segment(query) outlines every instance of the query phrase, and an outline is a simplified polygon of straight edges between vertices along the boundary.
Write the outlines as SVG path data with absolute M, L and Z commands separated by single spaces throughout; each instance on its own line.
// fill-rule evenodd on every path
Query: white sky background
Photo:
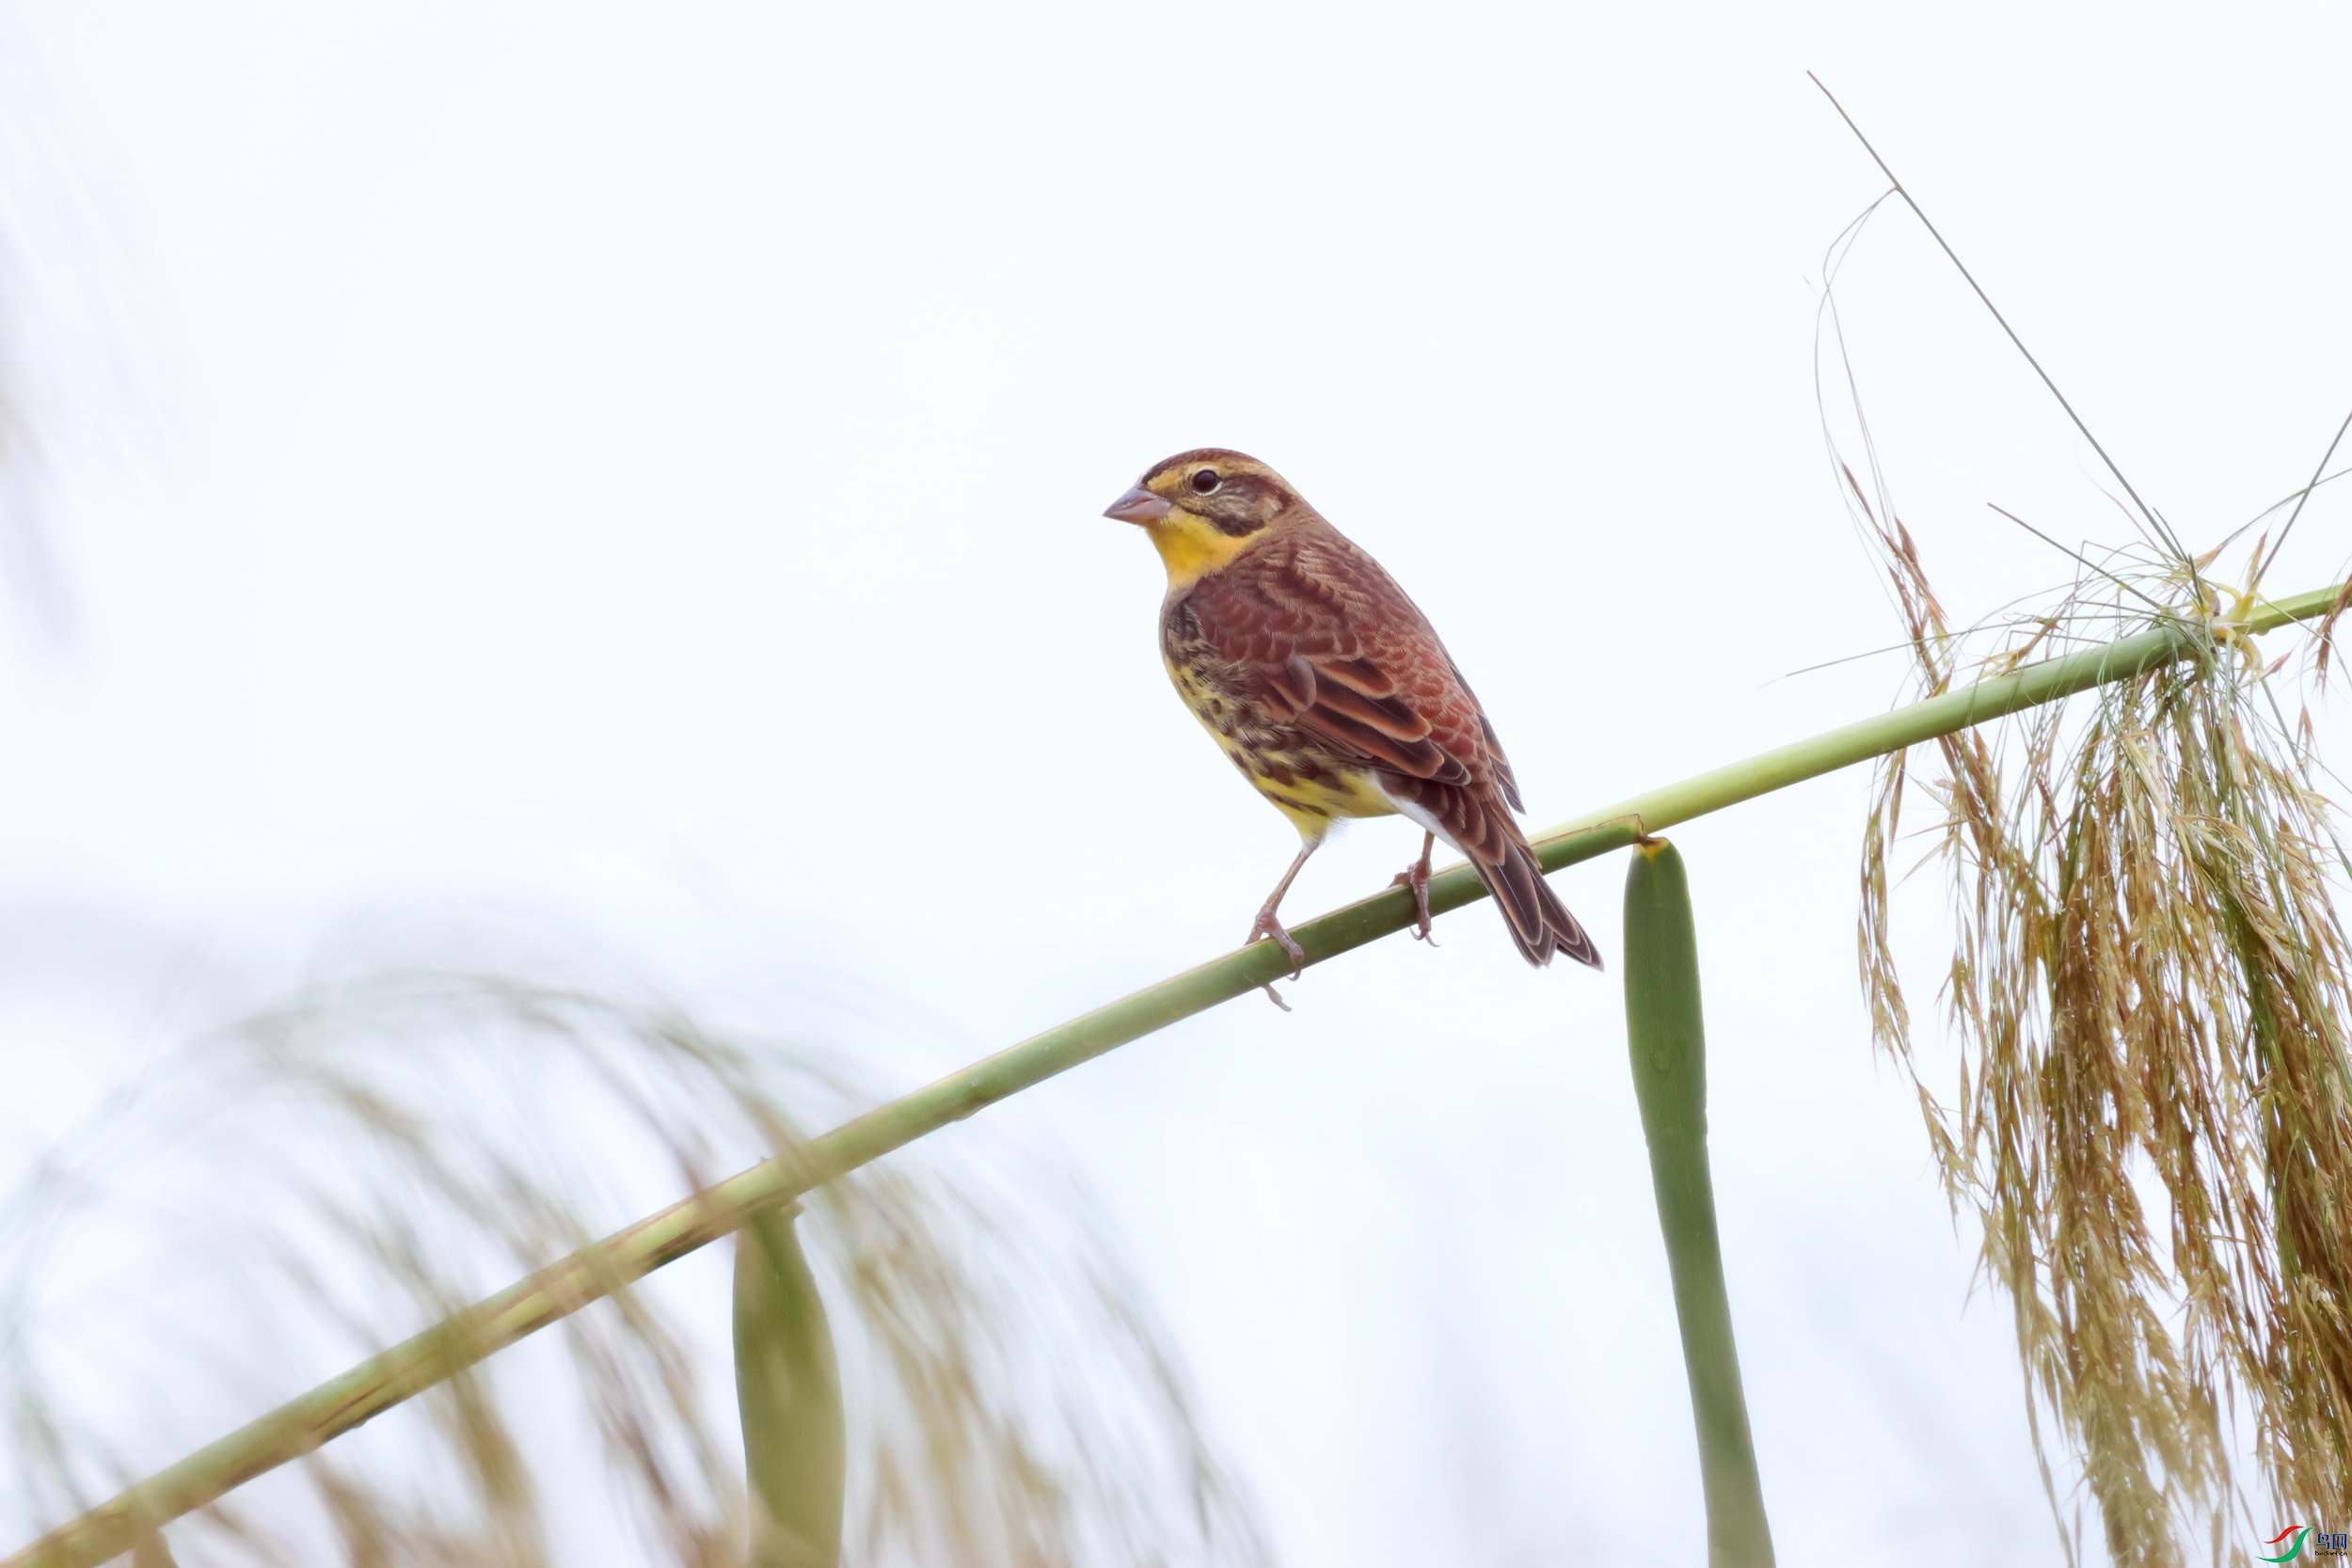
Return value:
M 1510 746 L 1535 827 L 1883 707 L 1899 689 L 1891 657 L 1774 680 L 1899 635 L 1829 479 L 1811 385 L 1817 285 L 1825 246 L 1884 185 L 1803 72 L 1837 88 L 2151 500 L 2205 541 L 2301 483 L 2350 400 L 2344 17 L 2318 7 L 1330 7 L 167 5 L 18 0 L 1 27 L 13 328 L 56 450 L 53 521 L 82 631 L 69 654 L 21 651 L 0 675 L 0 878 L 20 928 L 60 909 L 205 956 L 193 990 L 264 993 L 322 957 L 453 927 L 589 934 L 692 1003 L 822 1033 L 908 1084 L 1232 946 L 1295 845 L 1172 699 L 1153 645 L 1161 571 L 1142 537 L 1097 514 L 1152 461 L 1199 443 L 1267 459 L 1402 579 L 1444 634 Z M 1311 972 L 1282 1013 L 1245 998 L 987 1114 L 1070 1150 L 1111 1201 L 1293 1565 L 1680 1560 L 1699 1528 L 1695 1459 L 1622 1041 L 1617 974 L 1526 970 L 1486 905 Z M 1870 1055 L 1853 968 L 1860 771 L 1685 826 L 1708 991 L 1716 1179 L 1760 1453 L 1784 1560 L 2056 1563 L 2001 1305 L 1964 1306 L 1972 1243 L 1948 1225 L 1907 1087 Z M 1841 302 L 1895 493 L 1961 619 L 2061 579 L 2068 563 L 1984 508 L 1995 500 L 2066 539 L 2122 537 L 2085 448 L 1906 214 L 1883 212 L 1841 277 Z M 12 1139 L 59 1124 L 134 1058 L 36 1020 L 9 1040 Z M 1385 883 L 1419 837 L 1373 822 L 1326 848 L 1288 905 L 1300 917 Z M 2271 587 L 2331 581 L 2344 553 L 2342 503 L 2315 504 Z M 1613 957 L 1621 863 L 1556 879 Z

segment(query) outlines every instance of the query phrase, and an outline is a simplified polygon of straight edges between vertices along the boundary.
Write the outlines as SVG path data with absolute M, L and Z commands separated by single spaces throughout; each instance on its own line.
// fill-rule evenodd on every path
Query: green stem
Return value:
M 137 1533 L 208 1504 L 240 1484 L 296 1459 L 493 1353 L 739 1227 L 748 1220 L 940 1128 L 1143 1036 L 1283 977 L 1292 965 L 1273 942 L 1239 949 L 1068 1022 L 882 1106 L 583 1248 L 262 1416 L 9 1556 L 0 1568 L 90 1568 L 128 1550 Z M 2016 672 L 1685 780 L 1570 821 L 1535 841 L 1539 862 L 1549 872 L 1627 846 L 1640 836 L 1834 770 L 2185 657 L 2197 645 L 2195 629 L 2176 623 Z M 1394 887 L 1292 928 L 1310 963 L 1320 962 L 1414 924 L 1410 893 Z M 2327 613 L 2342 590 L 2332 588 L 2263 605 L 2247 628 L 2257 632 Z M 1459 864 L 1431 879 L 1430 910 L 1444 913 L 1486 895 L 1470 868 Z
M 749 1568 L 839 1568 L 846 1480 L 846 1422 L 835 1353 L 816 1283 L 797 1240 L 793 1212 L 769 1211 L 754 1215 L 739 1234 L 735 1274 L 734 1327 L 739 1409 L 745 1452 L 747 1488 L 754 1506 Z
M 1672 845 L 1661 839 L 1635 845 L 1625 888 L 1624 974 L 1629 1059 L 1651 1165 L 1656 1204 L 1670 1271 L 1701 1465 L 1710 1568 L 1773 1568 L 1774 1561 L 1742 1387 L 1721 1252 L 1707 1148 L 1705 1036 L 1693 920 L 1683 863 Z

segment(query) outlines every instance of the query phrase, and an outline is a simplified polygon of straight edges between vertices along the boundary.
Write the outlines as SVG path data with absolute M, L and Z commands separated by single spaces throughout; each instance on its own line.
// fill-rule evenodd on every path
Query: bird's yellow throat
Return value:
M 1182 588 L 1224 566 L 1255 540 L 1257 535 L 1230 536 L 1198 515 L 1177 508 L 1163 518 L 1143 525 L 1163 560 L 1171 588 Z

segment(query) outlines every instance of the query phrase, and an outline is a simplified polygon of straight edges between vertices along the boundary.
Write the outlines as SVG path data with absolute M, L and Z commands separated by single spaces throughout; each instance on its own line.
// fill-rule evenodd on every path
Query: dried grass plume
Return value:
M 1860 958 L 1877 1040 L 1911 1070 L 1949 1196 L 1982 1222 L 1982 1267 L 2009 1296 L 2033 1402 L 2055 1419 L 2077 1458 L 2114 1562 L 2139 1568 L 2220 1553 L 2229 1519 L 2336 1515 L 2352 1494 L 2352 1087 L 2344 1029 L 2352 1013 L 2352 959 L 2336 905 L 2346 873 L 2306 717 L 2291 726 L 2280 705 L 2287 656 L 2265 665 L 2242 627 L 2254 594 L 2216 591 L 2210 554 L 2191 563 L 2158 546 L 2102 553 L 2050 608 L 1963 636 L 1951 631 L 1912 540 L 1883 493 L 1840 473 L 1886 565 L 1926 694 L 1948 689 L 1966 663 L 1986 673 L 2156 626 L 2177 634 L 2181 660 L 2063 704 L 1942 739 L 1923 770 L 1900 753 L 1883 764 L 1865 837 Z M 1925 1067 L 1895 956 L 1889 907 L 1907 803 L 1928 809 L 1923 835 L 1947 878 L 1954 946 L 1940 995 L 1959 1053 L 1955 1079 Z M 2256 1509 L 2232 1462 L 2244 1445 L 2269 1502 Z

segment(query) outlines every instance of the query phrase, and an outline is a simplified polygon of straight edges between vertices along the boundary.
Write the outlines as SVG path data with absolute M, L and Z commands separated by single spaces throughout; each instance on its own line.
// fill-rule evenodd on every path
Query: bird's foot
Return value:
M 1262 909 L 1253 925 L 1246 944 L 1267 939 L 1276 942 L 1292 960 L 1291 979 L 1297 980 L 1301 975 L 1306 959 L 1304 950 L 1277 917 L 1272 908 Z
M 1429 900 L 1430 868 L 1426 857 L 1414 863 L 1393 879 L 1391 884 L 1408 887 L 1413 895 L 1417 916 L 1412 934 L 1416 939 L 1426 942 L 1433 947 L 1437 946 L 1432 930 L 1432 914 Z
M 1301 977 L 1306 958 L 1305 952 L 1276 916 L 1272 906 L 1261 910 L 1245 945 L 1252 944 L 1262 940 L 1271 940 L 1279 945 L 1292 961 L 1291 979 L 1295 980 Z M 1286 1012 L 1290 1010 L 1269 982 L 1264 988 L 1270 999 Z

